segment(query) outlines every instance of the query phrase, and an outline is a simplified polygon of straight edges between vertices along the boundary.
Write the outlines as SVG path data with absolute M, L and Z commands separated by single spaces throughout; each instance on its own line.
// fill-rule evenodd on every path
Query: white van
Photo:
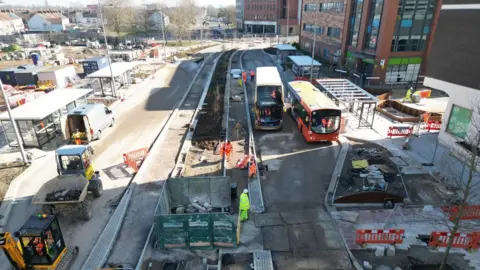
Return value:
M 112 111 L 103 104 L 85 104 L 75 108 L 68 113 L 61 122 L 65 140 L 80 140 L 81 144 L 86 144 L 95 139 L 100 140 L 102 133 L 107 127 L 112 127 L 115 120 Z

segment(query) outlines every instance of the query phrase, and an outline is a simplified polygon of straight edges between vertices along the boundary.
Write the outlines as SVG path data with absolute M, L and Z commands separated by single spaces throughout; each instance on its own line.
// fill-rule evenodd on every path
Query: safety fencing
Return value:
M 462 216 L 461 214 L 460 220 L 469 220 L 480 219 L 480 205 L 474 205 L 472 206 L 464 206 L 462 210 Z M 444 207 L 441 209 L 445 212 L 450 214 L 449 219 L 451 221 L 455 220 L 458 216 L 460 212 L 460 208 L 459 206 L 456 206 L 452 207 Z
M 441 129 L 442 121 L 429 121 L 425 123 L 424 129 L 428 131 L 429 132 L 433 130 L 435 130 L 437 131 Z
M 480 232 L 473 232 L 471 233 L 455 233 L 453 236 L 452 247 L 454 248 L 477 249 L 479 245 L 480 241 Z M 452 238 L 452 234 L 448 232 L 432 232 L 427 246 L 434 247 L 447 247 L 449 242 Z
M 395 230 L 356 230 L 356 244 L 360 245 L 371 244 L 399 244 L 403 243 L 404 235 L 405 231 L 402 229 Z
M 389 127 L 387 132 L 387 136 L 391 138 L 392 137 L 407 137 L 411 135 L 413 131 L 413 127 L 412 126 L 394 125 Z
M 138 172 L 139 168 L 140 168 L 141 164 L 148 154 L 148 148 L 143 148 L 139 149 L 123 154 L 123 156 L 124 164 L 134 170 L 134 172 Z

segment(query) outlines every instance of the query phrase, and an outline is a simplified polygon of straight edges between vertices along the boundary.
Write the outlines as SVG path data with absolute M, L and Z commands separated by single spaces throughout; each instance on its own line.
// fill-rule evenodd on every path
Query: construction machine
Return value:
M 95 171 L 93 161 L 93 149 L 87 145 L 66 145 L 56 150 L 56 159 L 58 176 L 46 182 L 38 191 L 32 199 L 32 204 L 41 206 L 43 213 L 63 215 L 66 216 L 78 216 L 82 219 L 86 220 L 90 220 L 92 216 L 92 204 L 91 199 L 87 196 L 90 191 L 95 199 L 103 195 L 103 185 L 98 171 Z
M 0 233 L 0 248 L 3 249 L 12 266 L 17 270 L 64 270 L 71 269 L 71 265 L 75 259 L 78 253 L 78 247 L 67 247 L 64 240 L 57 218 L 53 215 L 41 214 L 30 216 L 20 230 L 14 233 L 15 238 L 8 232 Z

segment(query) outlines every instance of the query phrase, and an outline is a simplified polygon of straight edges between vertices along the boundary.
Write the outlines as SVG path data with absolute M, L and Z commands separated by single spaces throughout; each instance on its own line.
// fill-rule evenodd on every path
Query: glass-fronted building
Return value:
M 57 89 L 34 100 L 12 110 L 12 114 L 18 127 L 23 146 L 27 148 L 39 148 L 59 137 L 62 133 L 61 126 L 61 118 L 74 108 L 87 102 L 86 97 L 92 93 L 93 89 L 75 89 L 67 88 L 65 89 Z M 7 141 L 10 146 L 18 146 L 18 143 L 13 126 L 7 111 L 0 114 L 0 121 Z
M 364 77 L 363 86 L 374 88 L 408 87 L 422 80 L 426 67 L 426 60 L 429 53 L 432 36 L 435 30 L 435 21 L 438 17 L 440 6 L 438 0 L 352 0 L 348 17 L 348 35 L 345 56 L 346 68 Z

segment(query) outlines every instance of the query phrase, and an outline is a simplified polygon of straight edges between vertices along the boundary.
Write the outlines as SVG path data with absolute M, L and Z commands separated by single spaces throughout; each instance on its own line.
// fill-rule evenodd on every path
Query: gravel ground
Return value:
M 25 171 L 27 167 L 22 165 L 21 163 L 13 162 L 12 163 L 2 164 L 0 166 L 0 206 L 3 201 L 5 195 L 8 189 L 11 182 L 24 171 Z

